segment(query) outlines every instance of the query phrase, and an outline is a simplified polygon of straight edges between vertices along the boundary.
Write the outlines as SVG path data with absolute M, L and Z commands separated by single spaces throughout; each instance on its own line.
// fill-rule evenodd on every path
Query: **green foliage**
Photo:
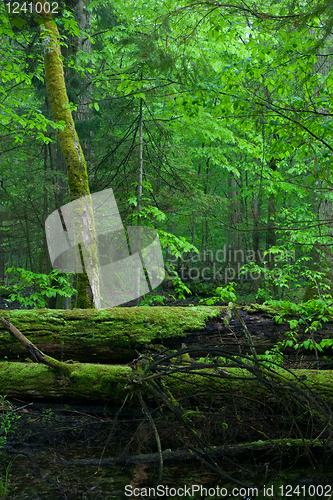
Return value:
M 235 290 L 236 283 L 232 282 L 233 283 L 230 283 L 224 287 L 219 287 L 215 290 L 216 296 L 211 297 L 207 299 L 201 299 L 200 302 L 205 302 L 206 305 L 213 305 L 217 302 L 221 301 L 230 302 L 236 302 L 237 298 L 234 292 Z
M 314 350 L 321 352 L 326 348 L 333 348 L 333 339 L 322 339 L 319 343 L 315 341 L 313 335 L 317 330 L 322 328 L 322 324 L 328 321 L 332 316 L 332 297 L 329 295 L 321 299 L 312 300 L 304 303 L 298 304 L 287 301 L 281 301 L 271 300 L 264 303 L 269 307 L 271 311 L 281 311 L 274 318 L 277 324 L 281 324 L 286 316 L 295 315 L 299 319 L 286 319 L 289 323 L 290 331 L 285 333 L 285 340 L 279 343 L 275 348 L 276 352 L 280 352 L 280 348 L 287 347 L 297 349 L 303 348 L 311 351 Z M 297 341 L 297 330 L 301 325 L 305 327 L 305 333 L 309 333 L 309 338 L 302 342 Z
M 179 276 L 176 276 L 172 278 L 174 289 L 178 296 L 178 299 L 182 299 L 185 300 L 185 293 L 190 295 L 191 293 L 190 289 L 185 285 Z
M 141 306 L 152 306 L 158 304 L 163 306 L 166 298 L 164 296 L 160 295 L 158 295 L 146 294 L 139 304 Z
M 267 301 L 271 299 L 271 295 L 266 289 L 258 288 L 258 291 L 255 296 L 256 300 L 261 301 Z
M 49 275 L 36 273 L 20 268 L 12 268 L 7 269 L 6 273 L 12 273 L 16 276 L 10 279 L 15 279 L 15 283 L 10 287 L 15 293 L 11 293 L 9 301 L 19 301 L 20 304 L 26 307 L 43 308 L 47 305 L 46 299 L 58 295 L 65 297 L 71 297 L 76 291 L 72 286 L 68 280 L 70 273 L 61 273 L 59 271 L 53 270 Z M 28 288 L 33 288 L 34 290 L 26 296 L 21 294 Z
M 276 366 L 283 366 L 284 358 L 283 354 L 280 350 L 282 346 L 276 346 L 270 350 L 266 350 L 264 354 L 262 355 L 257 355 L 258 359 L 262 361 L 264 366 L 267 366 L 272 368 L 276 368 Z

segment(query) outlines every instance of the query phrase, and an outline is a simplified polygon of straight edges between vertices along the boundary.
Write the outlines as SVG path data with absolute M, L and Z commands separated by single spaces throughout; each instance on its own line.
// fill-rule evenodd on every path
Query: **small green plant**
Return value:
M 49 408 L 47 409 L 46 409 L 43 415 L 42 420 L 42 421 L 46 422 L 51 423 L 55 415 L 56 414 L 52 411 L 53 410 Z
M 185 293 L 190 294 L 191 294 L 191 292 L 189 288 L 185 285 L 179 276 L 177 276 L 173 278 L 174 289 L 178 296 L 178 299 L 181 299 L 186 300 Z
M 280 366 L 284 366 L 283 365 L 284 358 L 282 353 L 280 350 L 281 346 L 280 345 L 276 345 L 275 347 L 270 350 L 266 350 L 264 354 L 262 355 L 257 355 L 258 359 L 262 360 L 262 364 L 266 366 L 273 367 L 272 365 L 276 366 L 276 365 Z
M 9 473 L 12 465 L 15 459 L 19 456 L 24 456 L 22 455 L 18 455 L 6 465 L 4 475 L 0 473 L 0 499 L 3 498 L 7 498 L 8 496 L 9 477 Z
M 13 301 L 17 300 L 20 304 L 26 307 L 43 308 L 47 305 L 46 299 L 58 295 L 66 297 L 72 296 L 76 291 L 72 286 L 68 279 L 71 273 L 62 273 L 54 269 L 49 275 L 36 273 L 25 269 L 12 267 L 12 268 L 7 269 L 6 273 L 13 273 L 15 275 L 15 282 L 11 288 L 14 291 L 10 295 L 9 301 Z M 28 288 L 33 288 L 33 292 L 28 295 L 21 294 Z M 56 285 L 51 284 L 56 282 Z
M 5 456 L 4 451 L 8 436 L 14 422 L 18 420 L 21 417 L 15 413 L 15 410 L 10 403 L 6 398 L 6 395 L 0 397 L 0 457 Z M 9 472 L 13 462 L 13 459 L 5 466 L 5 470 L 4 475 L 0 470 L 0 498 L 7 498 L 8 494 Z
M 214 361 L 213 359 L 209 358 L 205 357 L 207 358 L 200 357 L 198 361 L 198 362 L 203 363 L 213 363 Z
M 267 301 L 271 299 L 271 295 L 267 290 L 260 288 L 259 288 L 257 293 L 255 297 L 257 301 Z
M 12 464 L 12 462 L 10 462 L 7 466 L 5 470 L 5 472 L 4 479 L 2 475 L 1 473 L 0 475 L 0 498 L 6 498 L 8 495 L 8 481 L 9 471 Z
M 147 294 L 141 301 L 139 305 L 142 306 L 151 306 L 155 304 L 156 303 L 160 304 L 164 304 L 164 302 L 166 298 L 165 297 L 161 295 L 157 295 Z
M 207 299 L 201 299 L 200 302 L 205 302 L 207 306 L 208 305 L 213 305 L 217 302 L 222 301 L 220 300 L 227 302 L 236 302 L 237 298 L 234 292 L 236 284 L 233 282 L 230 283 L 224 287 L 219 287 L 215 290 L 216 296 L 211 297 Z

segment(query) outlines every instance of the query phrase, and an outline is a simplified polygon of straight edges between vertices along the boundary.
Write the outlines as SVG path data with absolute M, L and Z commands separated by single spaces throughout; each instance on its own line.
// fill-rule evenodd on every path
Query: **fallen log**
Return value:
M 120 307 L 111 309 L 97 310 L 82 310 L 78 309 L 70 310 L 21 310 L 5 311 L 4 317 L 44 353 L 62 361 L 73 359 L 83 362 L 121 363 L 130 361 L 137 357 L 138 353 L 144 346 L 155 342 L 162 343 L 169 338 L 179 338 L 179 346 L 184 340 L 184 336 L 193 332 L 205 332 L 207 322 L 221 318 L 221 307 L 195 307 L 191 308 L 175 307 L 152 307 L 124 308 Z M 8 332 L 4 325 L 0 324 L 0 359 L 23 361 L 28 357 L 24 346 L 19 344 Z
M 8 362 L 0 362 L 0 382 L 1 394 L 20 399 L 58 399 L 78 401 L 115 401 L 124 398 L 140 381 L 134 382 L 134 386 L 128 378 L 133 372 L 130 366 L 116 365 L 104 365 L 81 363 L 68 364 L 69 375 L 65 375 L 59 371 L 42 364 L 32 363 Z M 192 395 L 207 388 L 204 392 L 206 399 L 229 398 L 237 392 L 245 391 L 250 398 L 263 398 L 267 391 L 249 371 L 232 368 L 227 368 L 222 386 L 221 379 L 215 379 L 209 376 L 204 377 L 195 373 L 181 373 L 179 379 L 173 380 L 173 387 L 177 390 L 182 390 Z M 297 388 L 313 391 L 323 398 L 327 404 L 333 404 L 332 370 L 321 371 L 300 369 L 290 372 L 282 370 L 281 375 L 286 383 L 290 382 Z
M 205 450 L 211 456 L 234 456 L 244 454 L 248 455 L 249 453 L 260 452 L 268 452 L 277 449 L 280 457 L 286 454 L 290 456 L 291 446 L 294 453 L 298 453 L 302 452 L 305 454 L 311 451 L 319 450 L 323 451 L 323 443 L 319 440 L 283 438 L 285 439 L 276 439 L 264 441 L 256 441 L 231 445 L 214 446 Z M 97 459 L 80 459 L 73 461 L 65 461 L 69 465 L 83 466 L 90 465 L 98 467 L 103 466 L 112 466 L 118 464 L 145 463 L 159 462 L 159 453 L 149 453 L 129 456 L 123 455 L 114 457 Z M 191 450 L 179 450 L 173 451 L 170 449 L 163 451 L 163 461 L 182 461 L 198 459 L 198 456 Z M 332 443 L 326 443 L 326 447 L 331 447 Z
M 46 354 L 62 361 L 75 360 L 82 362 L 117 363 L 127 363 L 137 357 L 138 352 L 143 353 L 153 346 L 163 345 L 171 349 L 180 349 L 184 341 L 188 347 L 198 346 L 198 356 L 206 345 L 222 345 L 231 351 L 251 354 L 251 347 L 245 335 L 242 324 L 234 318 L 230 320 L 228 326 L 224 324 L 223 318 L 226 314 L 226 307 L 201 307 L 173 307 L 116 308 L 103 310 L 16 310 L 4 312 L 5 318 L 12 323 L 40 349 Z M 239 312 L 253 340 L 254 347 L 259 355 L 285 339 L 285 333 L 290 330 L 289 322 L 285 321 L 279 325 L 273 319 L 273 312 L 268 312 L 265 307 L 256 305 L 242 308 Z M 26 349 L 13 338 L 0 323 L 0 359 L 25 361 L 27 357 Z M 323 324 L 322 328 L 315 333 L 314 338 L 318 343 L 324 338 L 333 338 L 333 319 Z M 305 332 L 305 328 L 301 326 L 298 336 L 299 344 L 309 337 Z M 294 349 L 288 348 L 284 352 L 292 353 Z

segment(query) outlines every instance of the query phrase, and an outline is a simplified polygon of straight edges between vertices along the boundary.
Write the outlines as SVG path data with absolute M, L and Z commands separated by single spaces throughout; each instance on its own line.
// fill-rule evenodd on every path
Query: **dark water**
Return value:
M 228 467 L 228 473 L 236 480 L 244 482 L 244 486 L 237 484 L 210 471 L 197 461 L 189 462 L 165 463 L 162 483 L 157 488 L 158 467 L 154 464 L 141 463 L 118 466 L 79 466 L 67 463 L 81 457 L 83 450 L 75 446 L 63 450 L 41 449 L 34 453 L 34 459 L 28 456 L 2 455 L 0 469 L 0 473 L 4 481 L 5 469 L 11 459 L 13 461 L 9 473 L 8 494 L 7 498 L 21 500 L 96 499 L 132 499 L 150 498 L 201 499 L 221 499 L 225 498 L 249 500 L 260 499 L 333 499 L 333 470 L 332 463 L 318 464 L 314 467 L 307 465 L 286 464 L 275 469 L 273 463 L 259 463 L 255 466 L 247 467 L 245 471 L 236 467 Z M 89 457 L 99 459 L 102 451 L 91 448 Z M 83 458 L 87 458 L 85 449 Z

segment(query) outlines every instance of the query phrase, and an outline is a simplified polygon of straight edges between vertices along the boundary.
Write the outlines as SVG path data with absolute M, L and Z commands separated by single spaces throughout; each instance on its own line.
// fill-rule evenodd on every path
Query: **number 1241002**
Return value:
M 27 13 L 50 13 L 54 14 L 58 13 L 59 6 L 57 2 L 26 2 L 22 3 L 16 2 L 10 2 L 6 4 L 7 12 L 13 14 Z

